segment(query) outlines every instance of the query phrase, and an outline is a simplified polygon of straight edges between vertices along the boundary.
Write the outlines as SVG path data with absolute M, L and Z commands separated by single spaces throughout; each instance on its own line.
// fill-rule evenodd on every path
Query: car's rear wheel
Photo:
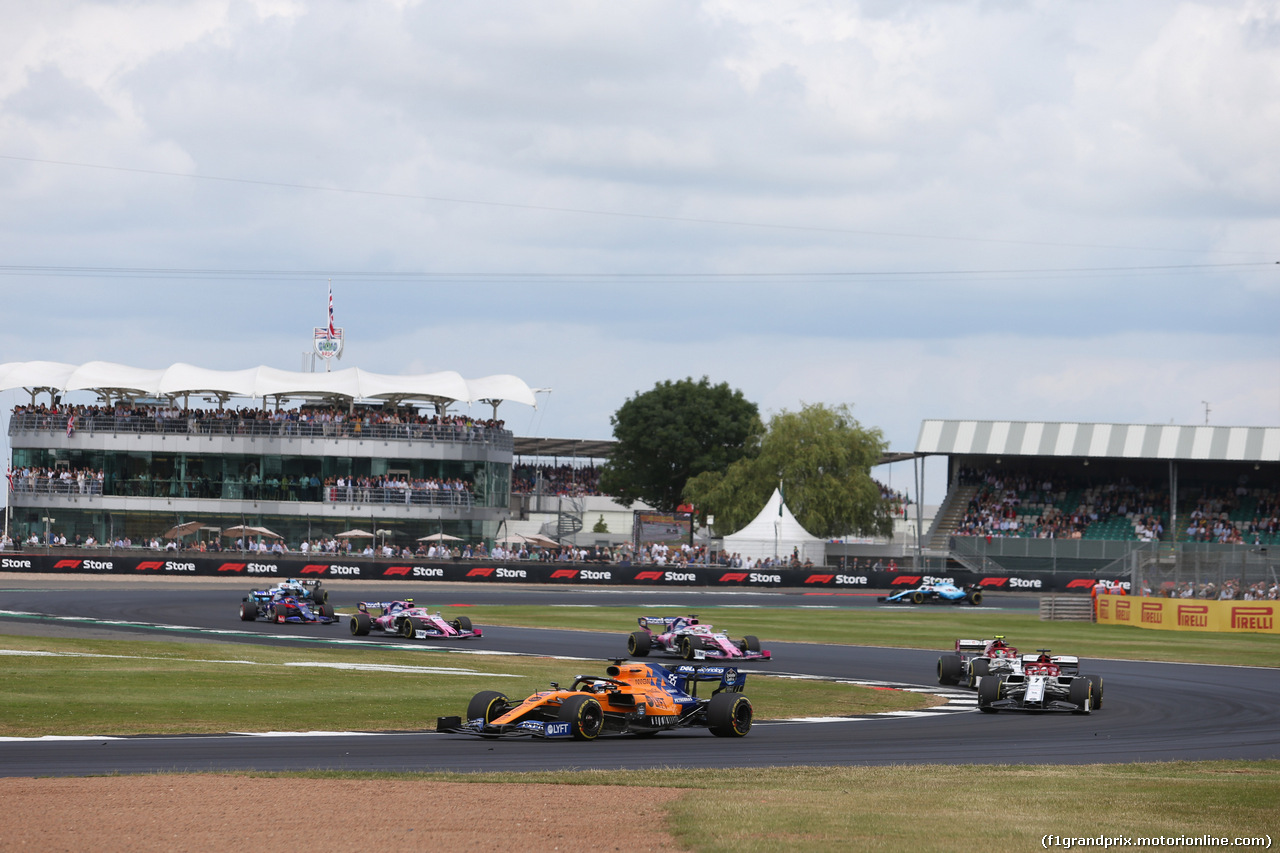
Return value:
M 743 647 L 744 651 L 753 652 L 760 652 L 760 643 L 757 637 L 753 635 L 745 635 L 743 638 Z
M 600 705 L 594 698 L 579 695 L 570 697 L 563 702 L 558 713 L 558 720 L 570 723 L 573 738 L 579 740 L 593 740 L 602 732 L 604 721 L 604 714 Z
M 713 735 L 721 737 L 741 737 L 746 735 L 751 728 L 753 717 L 753 708 L 746 696 L 736 693 L 721 693 L 713 696 L 707 706 L 706 717 L 709 729 Z
M 247 600 L 241 603 L 240 612 L 240 619 L 243 621 L 256 621 L 258 613 L 258 608 L 255 601 Z
M 695 660 L 694 646 L 690 638 L 686 637 L 680 637 L 678 646 L 681 657 L 686 660 Z
M 937 670 L 939 685 L 958 685 L 962 674 L 962 658 L 958 655 L 943 655 L 938 659 Z
M 990 668 L 990 660 L 983 658 L 975 658 L 970 662 L 968 683 L 971 688 L 977 687 L 980 678 L 988 676 Z
M 372 620 L 368 614 L 363 612 L 358 612 L 352 615 L 349 625 L 352 636 L 365 636 L 369 634 L 372 626 Z
M 975 606 L 981 605 L 983 598 L 983 594 L 981 590 L 973 590 L 967 594 L 967 598 L 970 603 Z
M 401 636 L 407 639 L 414 639 L 417 628 L 414 618 L 406 616 L 402 620 L 400 624 L 400 632 Z
M 487 724 L 508 711 L 511 707 L 506 695 L 496 691 L 483 691 L 478 693 L 470 700 L 467 710 L 467 720 L 481 718 Z
M 988 677 L 981 681 L 978 688 L 978 704 L 979 710 L 988 713 L 995 713 L 999 710 L 991 705 L 1000 698 L 1004 682 L 1003 678 L 992 678 Z
M 1095 675 L 1090 675 L 1086 676 L 1092 684 L 1092 689 L 1093 709 L 1096 710 L 1102 708 L 1103 698 L 1103 677 Z
M 643 657 L 648 655 L 651 648 L 652 637 L 647 631 L 638 631 L 630 634 L 628 638 L 627 645 L 628 655 L 635 657 Z
M 915 604 L 922 604 L 925 599 L 924 593 L 918 590 L 911 593 L 910 600 Z
M 312 592 L 312 600 L 318 604 L 325 604 L 328 600 L 328 589 L 322 589 L 318 582 Z
M 1086 714 L 1091 712 L 1093 708 L 1093 683 L 1088 677 L 1077 677 L 1072 679 L 1068 689 L 1068 701 L 1078 707 L 1077 713 Z

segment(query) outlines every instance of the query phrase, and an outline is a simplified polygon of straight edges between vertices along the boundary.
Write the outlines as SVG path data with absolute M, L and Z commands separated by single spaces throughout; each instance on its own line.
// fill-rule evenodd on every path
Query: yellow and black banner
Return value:
M 1280 634 L 1280 601 L 1226 601 L 1109 596 L 1098 596 L 1097 601 L 1097 622 L 1163 630 L 1212 632 L 1243 632 Z

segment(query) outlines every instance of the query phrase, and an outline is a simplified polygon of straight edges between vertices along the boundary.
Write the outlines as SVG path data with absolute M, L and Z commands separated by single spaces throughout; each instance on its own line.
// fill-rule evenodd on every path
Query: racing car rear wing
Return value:
M 389 601 L 384 602 L 376 601 L 369 601 L 367 602 L 358 602 L 356 606 L 358 611 L 368 613 L 370 608 L 384 609 L 397 602 Z M 399 600 L 409 607 L 416 607 L 412 598 Z
M 746 673 L 734 667 L 715 665 L 682 664 L 668 669 L 651 663 L 653 670 L 665 669 L 668 674 L 668 682 L 675 688 L 695 697 L 697 696 L 697 684 L 718 682 L 719 686 L 713 691 L 713 695 L 722 692 L 741 693 L 746 684 Z M 606 669 L 607 675 L 616 676 L 621 671 L 615 663 Z
M 689 625 L 699 624 L 697 614 L 690 614 L 689 616 L 669 617 L 638 617 L 638 623 L 641 628 L 650 628 L 653 626 L 661 626 L 664 628 L 669 628 L 677 622 L 682 621 Z

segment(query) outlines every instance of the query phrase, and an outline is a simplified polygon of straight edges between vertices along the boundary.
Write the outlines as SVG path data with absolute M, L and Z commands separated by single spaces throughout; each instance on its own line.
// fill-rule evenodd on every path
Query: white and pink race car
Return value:
M 689 660 L 719 659 L 758 660 L 771 659 L 771 651 L 761 650 L 758 637 L 746 634 L 741 641 L 733 641 L 725 633 L 714 631 L 711 625 L 701 623 L 695 615 L 676 617 L 638 617 L 638 624 L 642 630 L 634 632 L 628 638 L 628 654 L 633 657 L 645 657 L 654 649 Z
M 472 626 L 471 620 L 464 615 L 448 621 L 438 612 L 433 613 L 424 608 L 414 606 L 412 599 L 384 602 L 358 602 L 356 613 L 352 614 L 349 625 L 353 636 L 365 636 L 375 631 L 385 634 L 402 636 L 407 639 L 470 639 L 482 637 L 482 630 Z

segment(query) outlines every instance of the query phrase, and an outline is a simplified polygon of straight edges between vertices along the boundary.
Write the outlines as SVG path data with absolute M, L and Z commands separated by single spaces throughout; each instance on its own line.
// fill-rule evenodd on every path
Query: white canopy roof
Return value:
M 802 560 L 807 558 L 820 565 L 825 557 L 825 542 L 804 529 L 784 503 L 782 493 L 777 488 L 757 517 L 740 530 L 723 538 L 723 550 L 750 558 L 774 557 L 789 558 L 794 549 L 798 549 Z
M 164 369 L 152 370 L 105 362 L 91 362 L 81 365 L 37 361 L 0 364 L 0 391 L 20 388 L 65 391 L 85 390 L 118 394 L 170 397 L 202 393 L 249 398 L 288 396 L 309 398 L 342 397 L 365 400 L 420 400 L 468 402 L 509 400 L 536 406 L 534 392 L 523 380 L 511 375 L 496 375 L 468 381 L 453 371 L 413 375 L 386 375 L 353 368 L 326 373 L 291 372 L 264 366 L 232 371 L 215 370 L 179 363 Z

